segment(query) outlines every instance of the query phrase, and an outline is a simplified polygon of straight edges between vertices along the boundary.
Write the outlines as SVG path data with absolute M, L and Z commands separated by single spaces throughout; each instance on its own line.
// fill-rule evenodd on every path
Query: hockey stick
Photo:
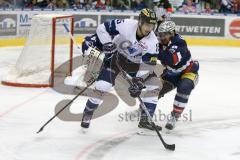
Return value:
M 77 48 L 80 52 L 80 53 L 84 54 L 81 52 L 81 48 L 78 44 L 76 40 L 71 33 L 66 23 L 63 23 L 64 28 L 65 28 L 69 35 L 69 36 L 73 42 L 77 47 Z
M 37 132 L 37 134 L 43 131 L 44 127 L 46 126 L 55 118 L 65 109 L 72 103 L 86 90 L 95 82 L 96 78 L 92 73 L 93 79 L 93 81 L 91 82 L 81 91 L 69 102 L 60 110 L 44 124 Z M 66 30 L 68 33 L 70 37 L 74 43 L 76 45 L 79 52 L 82 53 L 81 51 L 81 47 L 80 47 L 71 33 L 68 27 L 67 28 L 67 24 L 64 23 L 63 25 Z M 99 59 L 103 59 L 104 58 L 99 56 L 103 55 L 101 53 L 101 52 L 94 48 L 90 47 L 88 48 L 91 48 L 90 54 L 91 54 L 95 57 L 97 57 L 95 61 L 93 62 L 95 63 L 99 57 L 101 58 Z
M 95 78 L 93 74 L 94 79 L 93 77 L 92 83 L 91 81 L 82 91 L 81 91 L 68 103 L 60 110 L 52 117 L 37 131 L 37 134 L 43 131 L 44 127 L 47 125 L 56 117 L 65 109 L 72 103 L 76 100 L 74 99 L 77 99 L 84 91 L 88 89 L 88 87 L 90 87 L 96 80 L 96 76 Z M 98 57 L 102 54 L 100 53 L 97 58 L 100 58 Z
M 150 123 L 157 133 L 157 134 L 161 141 L 164 147 L 169 150 L 174 151 L 175 149 L 175 144 L 167 144 L 162 137 L 160 133 L 156 127 L 156 126 L 153 120 L 144 103 L 140 97 L 139 95 L 138 97 L 137 97 L 140 103 L 141 108 L 142 108 L 147 115 L 148 119 Z M 118 68 L 122 74 L 123 78 L 131 85 L 133 85 L 132 81 L 130 80 L 131 78 L 131 76 L 127 74 L 127 72 L 123 70 L 121 66 L 119 65 L 118 60 L 118 55 L 116 56 L 117 62 L 116 64 Z
M 88 87 L 90 87 L 96 80 L 96 76 L 95 78 L 93 74 L 92 73 L 93 78 L 92 82 L 91 82 L 81 91 L 68 103 L 60 110 L 52 117 L 36 132 L 38 133 L 42 132 L 45 126 L 47 125 L 56 117 L 65 109 L 79 97 L 84 91 L 88 89 Z M 102 53 L 98 51 L 99 53 L 100 54 L 96 55 L 93 56 L 97 56 L 97 59 L 93 62 L 97 61 L 97 60 L 102 54 Z M 95 54 L 95 53 L 96 52 L 92 53 Z
M 90 83 L 80 92 L 68 103 L 60 110 L 52 117 L 36 132 L 38 133 L 42 132 L 45 126 L 47 125 L 56 117 L 65 109 L 72 103 L 73 103 L 75 99 L 76 99 L 90 86 L 96 81 L 94 80 Z M 71 39 L 75 45 L 76 45 L 79 52 L 82 53 L 81 48 L 78 44 L 73 36 L 70 31 L 68 27 L 67 28 L 67 24 L 64 23 L 63 25 L 66 30 L 68 33 Z M 93 48 L 92 48 L 90 52 L 94 55 L 92 56 L 96 56 L 98 59 L 99 57 L 101 54 L 102 53 L 97 50 Z M 96 61 L 95 59 L 94 63 Z
M 37 131 L 37 134 L 43 131 L 44 127 L 47 125 L 56 117 L 65 109 L 72 103 L 74 102 L 74 100 L 78 98 L 84 91 L 88 89 L 88 87 L 89 87 L 96 81 L 94 80 L 90 83 L 80 92 L 69 102 L 60 110 L 52 117 Z
M 81 46 L 79 45 L 74 37 L 71 33 L 66 23 L 63 23 L 63 25 L 66 31 L 68 32 L 69 36 L 75 45 L 76 45 L 79 52 L 82 53 L 83 56 L 84 57 L 85 56 L 82 52 L 81 50 Z M 101 55 L 100 51 L 90 46 L 88 46 L 91 50 L 90 49 L 90 53 L 97 57 L 97 55 L 98 57 L 100 53 Z

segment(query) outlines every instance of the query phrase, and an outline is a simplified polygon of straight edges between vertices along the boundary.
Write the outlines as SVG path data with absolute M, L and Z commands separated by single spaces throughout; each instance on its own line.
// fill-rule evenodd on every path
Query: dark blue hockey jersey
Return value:
M 166 68 L 174 73 L 180 73 L 184 71 L 185 72 L 186 70 L 192 72 L 197 72 L 198 68 L 193 67 L 196 62 L 192 60 L 190 51 L 188 49 L 186 41 L 178 34 L 177 34 L 173 37 L 172 37 L 168 45 L 166 46 L 159 44 L 159 51 L 158 58 L 161 62 Z

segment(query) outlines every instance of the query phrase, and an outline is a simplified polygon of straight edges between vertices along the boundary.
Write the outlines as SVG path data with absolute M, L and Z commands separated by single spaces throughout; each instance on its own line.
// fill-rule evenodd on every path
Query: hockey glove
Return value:
M 117 51 L 117 47 L 116 44 L 112 43 L 113 42 L 110 42 L 103 44 L 103 51 L 105 55 L 106 58 L 109 59 L 113 56 L 113 53 L 114 55 Z
M 132 83 L 133 83 L 128 89 L 129 92 L 131 96 L 132 97 L 136 98 L 136 97 L 140 96 L 142 89 L 146 88 L 144 84 L 143 79 L 139 77 L 135 77 L 132 79 Z

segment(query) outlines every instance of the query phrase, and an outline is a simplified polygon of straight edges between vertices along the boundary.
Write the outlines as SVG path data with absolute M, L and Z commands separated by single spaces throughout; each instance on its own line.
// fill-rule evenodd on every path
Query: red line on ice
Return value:
M 136 129 L 132 129 L 132 130 L 121 132 L 108 137 L 106 137 L 95 142 L 91 144 L 90 144 L 82 149 L 78 154 L 76 158 L 76 160 L 79 160 L 84 157 L 85 154 L 91 149 L 95 147 L 97 146 L 95 145 L 101 144 L 101 143 L 113 140 L 113 139 L 121 136 L 125 136 L 130 134 L 134 132 L 133 131 L 137 130 Z
M 25 104 L 26 104 L 35 99 L 46 92 L 46 89 L 45 91 L 38 94 L 20 103 L 13 106 L 7 110 L 2 113 L 0 113 L 0 118 L 1 118 L 14 111 L 19 108 Z

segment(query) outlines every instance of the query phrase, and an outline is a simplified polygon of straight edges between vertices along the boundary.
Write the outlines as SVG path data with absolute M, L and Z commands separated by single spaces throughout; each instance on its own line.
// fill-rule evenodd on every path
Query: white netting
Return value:
M 5 81 L 14 83 L 33 84 L 49 84 L 50 77 L 51 73 L 52 53 L 52 45 L 53 35 L 52 37 L 53 29 L 53 23 L 52 19 L 55 17 L 61 17 L 64 15 L 37 15 L 32 18 L 31 28 L 25 45 L 22 51 L 20 56 L 17 61 L 15 66 L 11 69 L 9 73 L 4 80 Z M 56 20 L 55 30 L 56 28 L 54 47 L 55 45 L 54 58 L 54 67 L 55 69 L 65 62 L 70 59 L 70 38 L 66 30 L 63 25 L 64 22 L 70 29 L 71 23 L 72 18 L 61 18 Z M 66 73 L 69 72 L 69 65 L 60 70 Z

